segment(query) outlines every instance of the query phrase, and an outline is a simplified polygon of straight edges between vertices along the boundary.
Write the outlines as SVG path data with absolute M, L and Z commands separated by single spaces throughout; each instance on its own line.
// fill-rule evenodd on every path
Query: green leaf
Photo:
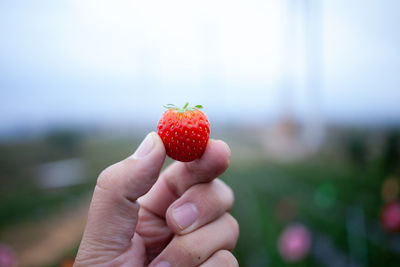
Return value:
M 163 106 L 163 107 L 167 109 L 177 109 L 179 108 L 172 104 L 168 104 Z
M 197 105 L 194 107 L 189 107 L 189 102 L 186 102 L 183 108 L 180 108 L 173 104 L 169 104 L 163 105 L 164 108 L 169 109 L 174 109 L 178 111 L 180 113 L 184 113 L 184 112 L 189 110 L 192 111 L 197 109 L 201 109 L 204 107 L 201 105 Z

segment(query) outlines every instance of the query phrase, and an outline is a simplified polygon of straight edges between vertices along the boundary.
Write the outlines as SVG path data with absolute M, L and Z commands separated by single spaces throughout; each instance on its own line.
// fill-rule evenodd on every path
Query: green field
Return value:
M 226 139 L 232 148 L 232 161 L 228 170 L 222 177 L 235 191 L 235 205 L 232 212 L 240 224 L 240 237 L 235 253 L 241 266 L 347 266 L 351 263 L 355 266 L 398 266 L 400 262 L 400 236 L 396 233 L 389 234 L 382 231 L 379 222 L 379 212 L 384 203 L 381 196 L 381 184 L 390 174 L 399 176 L 398 153 L 387 149 L 373 158 L 365 158 L 363 154 L 368 152 L 362 140 L 343 145 L 342 153 L 328 150 L 300 161 L 284 163 L 259 156 L 260 149 L 253 143 L 243 144 L 238 136 L 227 135 Z M 138 138 L 105 138 L 100 136 L 89 140 L 85 135 L 53 133 L 51 135 L 38 139 L 2 144 L 0 148 L 0 174 L 2 186 L 0 190 L 0 229 L 3 233 L 12 225 L 39 220 L 58 213 L 59 208 L 67 203 L 74 203 L 89 195 L 93 187 L 98 173 L 105 167 L 131 154 L 138 143 Z M 34 182 L 36 166 L 46 162 L 66 158 L 80 158 L 85 163 L 87 180 L 76 185 L 55 189 L 42 189 Z M 293 223 L 300 223 L 306 226 L 311 233 L 312 243 L 308 256 L 299 262 L 291 263 L 285 262 L 280 255 L 277 247 L 278 239 L 284 228 Z M 55 259 L 52 265 L 57 266 L 64 257 L 72 256 L 76 251 L 78 242 Z M 249 157 L 246 161 L 241 154 L 243 148 L 254 152 L 254 157 Z

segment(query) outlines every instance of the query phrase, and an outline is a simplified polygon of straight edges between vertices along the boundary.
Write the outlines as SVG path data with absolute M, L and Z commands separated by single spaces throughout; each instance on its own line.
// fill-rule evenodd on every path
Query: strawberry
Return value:
M 201 157 L 206 148 L 210 133 L 209 122 L 205 114 L 199 109 L 204 108 L 200 105 L 196 105 L 195 107 L 189 107 L 187 102 L 184 107 L 181 109 L 171 104 L 165 105 L 166 110 L 161 117 L 158 123 L 158 133 L 164 144 L 168 156 L 178 161 L 189 162 Z

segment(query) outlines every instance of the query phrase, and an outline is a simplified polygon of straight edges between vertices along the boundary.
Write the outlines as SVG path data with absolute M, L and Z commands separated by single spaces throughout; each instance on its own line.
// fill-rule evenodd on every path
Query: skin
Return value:
M 87 223 L 74 266 L 208 266 L 239 266 L 231 251 L 235 247 L 239 233 L 238 222 L 227 212 L 232 208 L 234 197 L 232 190 L 218 178 L 229 166 L 230 148 L 222 141 L 210 140 L 202 158 L 189 163 L 175 162 L 159 175 L 166 156 L 164 145 L 156 133 L 150 133 L 132 156 L 105 169 L 99 176 L 89 211 Z M 177 220 L 179 208 L 183 205 L 191 207 L 192 219 L 188 225 Z M 184 222 L 188 223 L 188 216 L 184 216 Z

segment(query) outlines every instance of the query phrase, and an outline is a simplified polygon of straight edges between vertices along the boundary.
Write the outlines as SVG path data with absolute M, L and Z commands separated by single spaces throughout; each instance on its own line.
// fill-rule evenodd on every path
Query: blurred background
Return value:
M 205 1 L 69 0 L 50 1 L 2 0 L 0 7 L 0 266 L 71 266 L 81 238 L 91 194 L 98 174 L 105 167 L 131 154 L 148 131 L 154 131 L 165 104 L 202 104 L 211 124 L 211 137 L 225 140 L 232 148 L 231 166 L 222 177 L 235 191 L 236 199 L 233 213 L 241 226 L 241 235 L 234 253 L 242 266 L 400 266 L 400 214 L 399 193 L 400 158 L 400 15 L 400 2 L 396 0 L 289 0 Z

